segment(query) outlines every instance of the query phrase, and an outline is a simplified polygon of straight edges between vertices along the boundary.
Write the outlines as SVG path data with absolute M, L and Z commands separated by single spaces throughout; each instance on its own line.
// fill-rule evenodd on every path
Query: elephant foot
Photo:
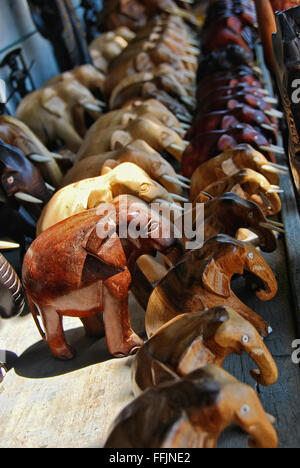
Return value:
M 73 348 L 69 345 L 68 345 L 63 349 L 58 351 L 56 350 L 52 350 L 52 353 L 55 358 L 61 360 L 65 361 L 73 359 L 76 355 L 76 352 L 74 348 Z
M 128 340 L 122 343 L 121 344 L 118 348 L 119 349 L 113 350 L 110 346 L 109 348 L 109 352 L 114 356 L 118 358 L 122 358 L 130 356 L 136 354 L 139 349 L 144 345 L 144 341 L 137 335 L 133 333 Z

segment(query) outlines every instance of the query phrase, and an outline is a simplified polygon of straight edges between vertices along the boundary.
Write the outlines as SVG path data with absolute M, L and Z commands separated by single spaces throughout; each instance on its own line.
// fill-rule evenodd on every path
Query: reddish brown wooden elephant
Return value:
M 103 334 L 102 314 L 99 321 L 98 314 L 102 313 L 108 348 L 111 354 L 121 357 L 133 354 L 144 343 L 131 328 L 128 306 L 128 293 L 131 282 L 131 271 L 139 255 L 155 254 L 158 250 L 167 254 L 174 261 L 173 254 L 178 250 L 173 236 L 163 237 L 161 218 L 158 213 L 156 217 L 148 205 L 135 197 L 127 196 L 120 196 L 111 204 L 104 204 L 95 209 L 85 211 L 65 220 L 42 233 L 32 244 L 25 258 L 23 268 L 23 281 L 32 314 L 43 337 L 47 342 L 54 356 L 63 359 L 71 359 L 75 353 L 66 341 L 62 325 L 63 316 L 80 317 L 88 333 L 97 336 Z M 132 230 L 128 229 L 128 236 L 121 241 L 118 234 L 122 228 L 132 226 L 133 222 L 140 230 L 140 238 L 131 237 Z M 41 315 L 45 331 L 43 332 L 37 317 L 37 309 Z

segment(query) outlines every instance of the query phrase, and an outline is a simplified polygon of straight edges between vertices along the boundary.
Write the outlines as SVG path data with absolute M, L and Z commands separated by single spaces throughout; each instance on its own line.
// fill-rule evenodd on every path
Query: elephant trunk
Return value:
M 0 291 L 1 295 L 0 310 L 0 317 L 5 319 L 13 317 L 22 313 L 24 309 L 25 305 L 25 298 L 22 286 L 20 281 L 15 271 L 6 259 L 1 253 L 0 255 Z
M 264 415 L 263 419 L 256 425 L 251 426 L 247 431 L 251 436 L 249 444 L 251 448 L 264 448 L 268 449 L 277 448 L 278 444 L 278 437 L 275 429 L 272 423 L 271 416 Z
M 177 263 L 180 261 L 185 253 L 185 251 L 184 247 L 182 243 L 178 241 L 176 244 L 166 250 L 162 252 L 166 262 L 169 268 L 173 267 Z
M 278 291 L 278 286 L 277 281 L 273 272 L 269 265 L 265 261 L 261 254 L 254 249 L 250 249 L 247 253 L 248 259 L 245 269 L 251 273 L 257 278 L 262 285 L 258 291 L 257 290 L 256 296 L 262 301 L 268 301 L 273 299 L 276 295 Z
M 276 364 L 272 356 L 266 347 L 262 342 L 258 347 L 251 349 L 249 353 L 250 357 L 258 364 L 259 369 L 251 370 L 251 374 L 254 379 L 260 384 L 264 386 L 268 386 L 272 385 L 277 381 L 278 377 L 278 369 Z

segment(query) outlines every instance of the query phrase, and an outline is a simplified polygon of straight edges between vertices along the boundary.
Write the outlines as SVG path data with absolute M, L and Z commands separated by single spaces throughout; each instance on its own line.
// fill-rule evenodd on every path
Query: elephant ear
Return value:
M 159 385 L 160 383 L 172 380 L 179 380 L 179 378 L 177 374 L 167 366 L 161 362 L 157 360 L 153 360 L 152 364 L 151 365 L 151 370 L 152 378 L 154 386 Z
M 46 110 L 48 112 L 58 117 L 62 117 L 65 113 L 66 111 L 66 103 L 58 96 L 51 90 L 46 89 L 43 93 L 41 104 L 42 108 Z
M 111 263 L 109 258 L 106 254 L 106 250 L 110 250 L 111 245 L 106 249 L 106 243 L 112 239 L 108 236 L 106 239 L 99 237 L 97 232 L 97 228 L 94 228 L 89 237 L 85 248 L 87 255 L 82 273 L 82 284 L 89 284 L 100 280 L 105 281 L 110 278 L 124 271 L 124 269 L 122 266 Z
M 218 263 L 217 264 L 213 258 L 206 266 L 203 273 L 202 278 L 202 282 L 206 290 L 215 294 L 222 297 L 227 298 L 230 296 L 230 280 L 221 268 Z

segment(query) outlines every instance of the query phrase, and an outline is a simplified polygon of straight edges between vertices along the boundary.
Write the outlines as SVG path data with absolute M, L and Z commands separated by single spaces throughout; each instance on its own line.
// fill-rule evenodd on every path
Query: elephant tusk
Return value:
M 46 186 L 48 190 L 49 190 L 53 192 L 57 191 L 56 190 L 56 188 L 52 186 L 48 183 L 45 183 Z
M 187 48 L 186 51 L 188 53 L 196 56 L 200 55 L 200 49 L 196 47 L 192 47 L 194 46 Z
M 188 78 L 195 79 L 195 73 L 191 72 L 187 70 L 182 70 L 181 72 L 183 76 L 187 77 Z
M 27 202 L 34 204 L 43 204 L 43 201 L 37 198 L 23 192 L 18 192 L 13 195 L 18 199 L 22 201 Z
M 182 181 L 188 183 L 186 184 L 190 184 L 191 183 L 190 179 L 187 179 L 189 178 L 183 176 L 179 174 L 177 174 L 177 178 Z
M 181 2 L 186 4 L 193 5 L 194 4 L 194 0 L 178 0 Z
M 1 241 L 0 242 L 0 250 L 5 250 L 16 249 L 20 248 L 20 245 L 16 243 Z
M 88 103 L 82 103 L 82 106 L 86 109 L 92 111 L 98 112 L 102 112 L 102 108 L 98 106 Z
M 278 154 L 285 155 L 285 151 L 284 148 L 280 147 L 276 145 L 272 145 L 268 146 L 265 145 L 261 145 L 260 148 L 260 150 L 268 152 L 276 153 Z
M 184 135 L 186 135 L 186 131 L 184 129 L 175 127 L 171 127 L 171 130 L 179 134 L 180 135 L 186 136 Z
M 267 417 L 271 423 L 271 424 L 275 425 L 276 423 L 276 418 L 272 415 L 268 413 L 267 412 Z
M 263 74 L 263 72 L 260 67 L 256 66 L 254 66 L 253 69 L 253 71 L 262 76 Z
M 192 116 L 190 114 L 186 115 L 181 114 L 177 114 L 177 117 L 179 120 L 189 124 L 191 124 L 193 120 Z
M 181 125 L 184 130 L 189 130 L 191 126 L 192 125 L 182 122 L 181 121 Z
M 190 186 L 179 180 L 177 178 L 166 175 L 163 175 L 162 178 L 163 179 L 168 182 L 174 183 L 184 188 L 189 189 L 190 189 Z
M 52 162 L 52 159 L 49 157 L 43 155 L 37 154 L 31 154 L 30 156 L 29 154 L 29 159 L 34 162 L 39 163 L 47 163 Z
M 189 105 L 190 106 L 194 109 L 195 108 L 197 103 L 195 99 L 191 97 L 182 96 L 184 97 L 181 97 L 181 101 L 185 104 Z
M 278 100 L 276 98 L 270 97 L 264 97 L 263 100 L 267 103 L 274 104 L 278 104 Z
M 270 162 L 269 161 L 269 165 L 270 165 L 280 170 L 285 171 L 288 173 L 289 171 L 289 169 L 285 166 L 278 164 Z
M 178 8 L 174 9 L 167 8 L 163 8 L 163 11 L 171 15 L 180 17 L 186 20 L 190 20 L 191 21 L 199 26 L 201 25 L 199 21 L 197 20 L 196 16 L 183 9 Z
M 173 199 L 175 201 L 187 203 L 189 203 L 189 199 L 186 198 L 176 194 L 172 193 L 170 193 L 170 195 Z
M 268 219 L 268 223 L 270 224 L 270 223 L 274 225 L 275 226 L 279 227 L 284 228 L 284 224 L 279 222 L 273 221 L 275 220 Z
M 274 118 L 282 119 L 284 116 L 285 115 L 281 112 L 275 109 L 270 109 L 272 110 L 266 110 L 264 111 L 267 116 L 276 117 Z
M 169 147 L 171 149 L 175 149 L 173 150 L 179 151 L 183 153 L 184 152 L 186 148 L 176 144 L 172 144 L 168 146 L 167 149 L 168 151 Z
M 263 228 L 270 229 L 268 230 L 274 231 L 285 234 L 285 230 L 279 227 L 274 225 L 267 222 L 266 223 L 262 222 L 259 225 Z
M 183 62 L 197 65 L 198 64 L 198 60 L 194 57 L 184 56 L 180 56 L 177 58 Z
M 279 194 L 280 193 L 284 193 L 284 190 L 280 189 L 271 189 L 269 190 L 265 193 L 270 194 L 275 193 Z
M 96 104 L 101 107 L 105 107 L 104 108 L 106 107 L 106 103 L 102 101 L 97 99 L 96 101 L 95 99 Z
M 261 127 L 266 130 L 270 131 L 275 132 L 274 126 L 273 128 L 271 125 L 264 124 L 261 124 Z
M 163 204 L 168 206 L 172 209 L 175 210 L 184 211 L 184 208 L 174 203 L 169 202 L 165 200 L 161 199 L 157 198 L 159 199 L 155 199 L 154 202 L 158 203 L 163 205 Z
M 51 155 L 54 159 L 59 160 L 63 160 L 64 158 L 61 154 L 57 153 L 51 153 Z
M 270 173 L 283 175 L 287 175 L 287 173 L 284 169 L 284 171 L 270 165 L 270 163 L 267 165 L 263 165 L 262 168 L 265 171 Z

